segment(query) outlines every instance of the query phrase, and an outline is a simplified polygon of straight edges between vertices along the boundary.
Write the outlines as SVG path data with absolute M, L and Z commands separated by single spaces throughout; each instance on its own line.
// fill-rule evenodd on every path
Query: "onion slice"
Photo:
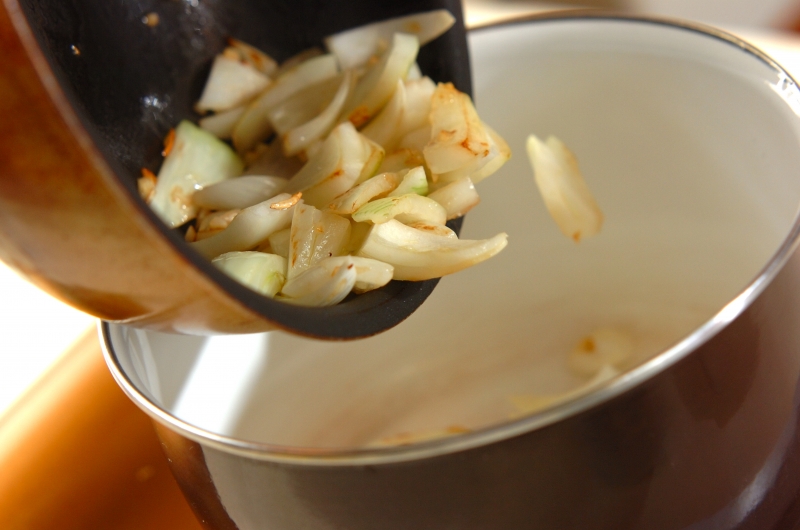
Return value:
M 341 259 L 329 258 L 291 278 L 284 284 L 281 294 L 285 296 L 282 300 L 299 305 L 324 307 L 337 304 L 351 292 L 356 283 L 357 273 L 352 257 L 344 255 Z
M 283 178 L 269 176 L 249 175 L 230 179 L 209 186 L 195 192 L 192 196 L 193 203 L 200 207 L 216 210 L 241 209 L 257 204 L 271 198 L 279 193 L 287 184 L 288 180 Z
M 292 278 L 325 258 L 342 255 L 350 237 L 350 222 L 342 217 L 328 212 L 321 211 L 312 206 L 303 203 L 296 205 L 291 224 L 289 250 L 289 262 L 288 277 Z
M 281 256 L 260 252 L 249 251 L 245 252 L 231 252 L 223 254 L 212 260 L 213 264 L 233 278 L 249 288 L 265 296 L 272 298 L 278 293 L 286 282 L 287 260 Z
M 393 279 L 400 280 L 418 281 L 441 277 L 459 271 L 488 259 L 502 250 L 507 245 L 507 236 L 504 232 L 485 240 L 460 240 L 409 227 L 395 220 L 391 220 L 374 226 L 357 255 L 372 258 L 389 264 L 394 267 Z
M 292 178 L 287 186 L 286 191 L 292 193 L 302 191 L 304 202 L 319 208 L 324 208 L 340 195 L 355 185 L 374 175 L 383 158 L 383 151 L 381 147 L 359 134 L 350 122 L 344 122 L 334 129 L 315 154 L 297 174 Z
M 328 206 L 328 210 L 339 215 L 350 215 L 374 198 L 387 193 L 395 189 L 400 181 L 400 178 L 394 173 L 382 173 L 371 178 L 352 188 L 339 197 Z
M 427 197 L 411 193 L 404 195 L 379 199 L 366 203 L 351 215 L 355 222 L 370 222 L 378 224 L 394 219 L 404 223 L 419 222 L 436 225 L 444 225 L 448 216 L 443 206 Z
M 290 199 L 291 195 L 283 193 L 278 195 L 271 199 L 245 209 L 238 214 L 224 230 L 208 238 L 189 244 L 197 251 L 207 258 L 211 259 L 231 251 L 243 251 L 250 250 L 267 240 L 268 236 L 277 231 L 286 228 L 291 224 L 294 207 L 286 209 L 274 209 L 269 206 L 273 204 Z
M 348 119 L 357 127 L 361 127 L 372 119 L 389 100 L 393 94 L 398 82 L 403 79 L 416 58 L 419 48 L 419 42 L 416 36 L 400 33 L 394 33 L 392 40 L 392 45 L 384 54 L 379 62 L 372 66 L 360 80 L 354 89 L 343 114 L 344 118 Z
M 270 85 L 270 78 L 248 64 L 219 54 L 214 60 L 209 76 L 200 98 L 195 106 L 196 112 L 203 113 L 210 110 L 219 112 L 233 108 L 247 103 L 264 90 Z
M 558 138 L 551 136 L 544 143 L 533 135 L 529 135 L 526 145 L 527 152 L 534 172 L 535 180 L 548 211 L 564 235 L 578 242 L 599 232 L 603 222 L 603 215 L 582 176 L 576 158 Z
M 249 151 L 255 147 L 258 142 L 268 137 L 272 130 L 268 112 L 272 108 L 300 90 L 334 76 L 339 72 L 335 57 L 329 54 L 312 58 L 287 71 L 277 78 L 274 83 L 251 103 L 237 124 L 232 134 L 233 144 L 237 151 L 241 153 Z
M 204 117 L 199 120 L 199 127 L 210 132 L 220 139 L 229 139 L 236 124 L 243 114 L 245 110 L 245 106 L 240 106 Z
M 421 46 L 444 33 L 455 23 L 455 19 L 451 13 L 444 9 L 431 11 L 394 18 L 357 27 L 327 37 L 324 42 L 328 50 L 336 55 L 343 69 L 348 69 L 364 65 L 373 57 L 381 54 L 396 33 L 415 34 Z
M 190 198 L 196 189 L 239 175 L 243 169 L 243 163 L 229 147 L 210 133 L 201 129 L 188 121 L 183 121 L 177 126 L 173 147 L 161 166 L 149 204 L 159 217 L 171 228 L 181 225 L 195 217 L 198 209 Z
M 249 161 L 246 167 L 246 172 L 251 175 L 269 175 L 288 179 L 294 176 L 304 165 L 297 157 L 287 157 L 283 155 L 281 143 L 278 139 L 268 145 L 260 144 L 255 150 L 250 153 L 251 157 L 246 157 Z
M 396 134 L 402 121 L 406 105 L 406 95 L 405 86 L 402 80 L 398 80 L 394 93 L 389 101 L 372 121 L 360 131 L 366 137 L 382 146 L 387 147 Z
M 299 91 L 270 109 L 268 113 L 269 119 L 276 133 L 281 136 L 286 134 L 293 129 L 311 120 L 320 114 L 330 103 L 341 86 L 345 73 L 341 73 Z
M 394 190 L 389 193 L 390 197 L 403 195 L 412 193 L 424 196 L 428 195 L 429 188 L 426 174 L 423 167 L 419 166 L 407 170 L 400 183 Z
M 480 198 L 470 178 L 466 177 L 446 185 L 429 194 L 428 197 L 433 200 L 442 205 L 447 213 L 448 220 L 463 216 L 480 202 Z
M 241 59 L 267 76 L 271 76 L 275 74 L 279 64 L 271 57 L 262 51 L 252 46 L 234 38 L 228 38 L 229 49 L 236 50 Z
M 431 136 L 423 151 L 427 165 L 433 174 L 446 175 L 445 181 L 451 181 L 471 174 L 480 169 L 497 154 L 498 149 L 481 122 L 469 96 L 459 91 L 450 83 L 440 83 L 436 88 L 431 103 L 430 121 L 431 125 Z
M 284 136 L 283 141 L 284 155 L 289 156 L 296 155 L 307 148 L 315 142 L 324 138 L 334 126 L 352 86 L 352 73 L 349 71 L 344 73 L 336 93 L 326 108 L 318 115 L 312 119 L 292 129 Z
M 511 150 L 506 140 L 485 123 L 482 124 L 497 148 L 497 154 L 490 160 L 479 170 L 470 174 L 469 177 L 473 183 L 477 183 L 499 170 L 511 157 Z

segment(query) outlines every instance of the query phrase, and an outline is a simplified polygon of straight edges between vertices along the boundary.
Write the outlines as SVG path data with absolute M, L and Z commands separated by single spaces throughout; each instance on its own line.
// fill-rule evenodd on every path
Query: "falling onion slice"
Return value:
M 507 245 L 507 236 L 504 232 L 485 240 L 461 240 L 434 234 L 407 226 L 394 219 L 374 226 L 357 255 L 371 258 L 388 263 L 394 267 L 393 279 L 400 280 L 418 281 L 441 277 L 459 271 L 488 259 L 502 250 Z
M 535 180 L 548 211 L 564 235 L 578 242 L 599 232 L 603 222 L 603 215 L 582 176 L 575 157 L 560 140 L 551 135 L 545 143 L 533 135 L 529 135 L 526 145 L 527 152 L 534 172 Z

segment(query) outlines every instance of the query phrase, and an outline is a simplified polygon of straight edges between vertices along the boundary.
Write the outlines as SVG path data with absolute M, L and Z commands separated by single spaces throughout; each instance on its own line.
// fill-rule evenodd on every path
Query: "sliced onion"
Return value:
M 505 139 L 485 123 L 482 124 L 493 142 L 497 147 L 497 154 L 480 169 L 469 176 L 473 183 L 477 183 L 499 170 L 511 157 L 511 150 Z
M 358 293 L 362 293 L 379 288 L 389 283 L 393 276 L 393 266 L 373 259 L 354 256 L 349 256 L 356 268 L 356 281 L 352 291 Z
M 246 252 L 230 252 L 213 259 L 212 263 L 234 279 L 253 290 L 271 298 L 277 294 L 286 282 L 287 261 L 284 257 L 266 253 L 250 251 Z
M 435 235 L 446 237 L 453 239 L 458 239 L 458 235 L 451 229 L 445 225 L 428 224 L 423 222 L 414 222 L 410 223 L 403 223 L 410 227 Z
M 283 300 L 299 305 L 324 307 L 338 303 L 346 297 L 352 290 L 356 282 L 357 272 L 351 256 L 344 256 L 340 259 L 329 258 L 291 278 L 285 283 L 282 290 Z
M 291 228 L 287 228 L 273 233 L 268 238 L 269 245 L 273 253 L 288 259 L 289 258 L 290 238 Z
M 443 225 L 446 221 L 446 211 L 439 203 L 427 197 L 412 193 L 404 195 L 379 199 L 366 203 L 351 215 L 355 222 L 371 222 L 377 224 L 384 223 L 393 219 L 406 223 L 421 222 L 428 224 Z
M 575 157 L 560 140 L 551 136 L 544 143 L 533 135 L 529 135 L 526 145 L 527 151 L 534 173 L 535 180 L 541 195 L 550 214 L 563 234 L 577 242 L 598 233 L 602 227 L 603 215 L 582 176 Z
M 309 60 L 310 59 L 323 55 L 324 51 L 318 47 L 313 47 L 301 51 L 285 60 L 280 64 L 277 70 L 272 77 L 276 78 L 281 76 L 286 72 L 294 68 L 300 64 Z
M 402 137 L 398 143 L 398 149 L 410 149 L 410 150 L 422 153 L 424 158 L 424 150 L 430 141 L 432 132 L 430 125 L 425 125 L 417 129 L 413 130 Z M 427 164 L 427 159 L 423 158 L 425 162 L 423 163 Z
M 437 85 L 428 77 L 424 77 L 417 80 L 408 80 L 404 83 L 406 96 L 406 103 L 403 115 L 394 136 L 386 147 L 387 149 L 391 149 L 407 134 L 413 131 L 429 125 L 429 119 L 431 107 L 431 101 Z M 430 138 L 428 137 L 425 142 Z
M 290 130 L 283 138 L 284 153 L 289 157 L 299 153 L 327 135 L 334 126 L 353 84 L 352 73 L 348 71 L 344 73 L 336 93 L 325 109 L 318 115 L 312 119 Z
M 251 103 L 237 124 L 232 134 L 232 140 L 237 151 L 241 153 L 249 151 L 255 147 L 258 142 L 268 137 L 272 130 L 268 114 L 269 110 L 300 90 L 334 76 L 339 72 L 335 57 L 329 54 L 310 59 L 285 72 L 266 90 Z
M 401 280 L 418 281 L 441 277 L 459 271 L 488 259 L 502 250 L 507 245 L 507 236 L 504 232 L 486 240 L 461 240 L 433 234 L 407 226 L 395 220 L 391 220 L 386 223 L 375 225 L 358 253 L 359 256 L 368 257 L 394 265 L 394 279 Z
M 288 277 L 292 278 L 308 268 L 326 258 L 343 254 L 350 237 L 350 222 L 342 217 L 331 213 L 318 210 L 312 206 L 300 203 L 296 206 L 291 224 Z
M 215 210 L 242 209 L 262 202 L 278 194 L 286 185 L 288 180 L 280 177 L 249 175 L 226 180 L 212 185 L 195 192 L 192 197 L 194 204 L 198 206 Z
M 421 79 L 423 75 L 419 66 L 417 62 L 414 62 L 409 69 L 404 79 L 407 81 L 411 81 Z
M 339 197 L 328 206 L 328 210 L 339 215 L 351 215 L 362 206 L 377 196 L 385 194 L 395 189 L 400 181 L 398 175 L 394 173 L 382 173 L 371 178 L 352 188 Z
M 293 129 L 311 120 L 320 114 L 332 101 L 340 88 L 345 73 L 341 73 L 299 91 L 275 106 L 268 113 L 270 121 L 277 134 L 283 136 Z
M 419 40 L 413 35 L 394 33 L 392 40 L 392 45 L 384 54 L 379 62 L 372 66 L 359 81 L 347 103 L 343 116 L 359 128 L 372 119 L 378 112 L 391 98 L 399 80 L 403 79 L 409 68 L 416 58 L 419 47 Z
M 214 60 L 209 76 L 200 98 L 194 107 L 200 114 L 211 110 L 219 112 L 246 104 L 270 85 L 270 79 L 250 65 L 219 54 Z
M 448 220 L 463 216 L 480 202 L 480 198 L 470 178 L 466 177 L 445 185 L 427 196 L 443 206 L 447 213 Z
M 262 51 L 237 39 L 229 38 L 228 41 L 229 46 L 237 51 L 242 59 L 262 73 L 268 76 L 272 76 L 277 71 L 278 63 L 271 57 Z
M 177 126 L 173 147 L 161 166 L 149 204 L 159 217 L 170 227 L 179 226 L 194 218 L 198 209 L 190 198 L 196 189 L 242 174 L 243 163 L 229 147 L 210 133 L 201 129 L 188 121 L 183 121 Z
M 225 229 L 240 212 L 239 208 L 213 212 L 206 210 L 202 210 L 198 213 L 197 220 L 195 224 L 196 228 L 195 236 L 192 241 L 205 239 Z
M 423 151 L 427 165 L 433 174 L 451 174 L 452 180 L 469 175 L 482 167 L 497 153 L 497 149 L 480 120 L 469 96 L 460 92 L 450 83 L 440 83 L 436 88 L 431 103 L 431 137 Z M 459 175 L 452 174 L 456 171 L 463 173 Z
M 383 151 L 380 147 L 359 134 L 350 122 L 345 122 L 336 127 L 323 143 L 319 150 L 290 181 L 285 190 L 291 193 L 302 191 L 305 203 L 321 208 L 325 207 L 337 197 L 358 183 L 374 175 L 383 157 Z
M 199 127 L 210 132 L 220 139 L 229 139 L 236 124 L 243 114 L 245 110 L 245 106 L 240 106 L 204 117 L 199 120 Z
M 398 80 L 394 93 L 389 101 L 372 121 L 360 131 L 363 135 L 382 146 L 387 147 L 396 134 L 402 121 L 406 104 L 406 95 L 405 86 L 402 80 Z
M 385 156 L 377 171 L 378 173 L 391 172 L 400 172 L 404 170 L 409 170 L 424 164 L 424 158 L 421 151 L 409 148 L 404 148 L 396 150 Z
M 271 199 L 242 210 L 224 230 L 209 238 L 189 244 L 198 252 L 210 259 L 231 251 L 240 251 L 251 250 L 266 240 L 268 236 L 277 231 L 286 228 L 292 223 L 293 208 L 281 209 L 273 209 L 270 205 L 291 199 L 291 195 L 283 193 L 278 195 Z
M 296 157 L 287 157 L 283 155 L 281 142 L 277 140 L 268 145 L 260 144 L 257 149 L 252 152 L 253 155 L 252 160 L 246 167 L 246 173 L 253 175 L 267 175 L 289 179 L 293 176 L 303 167 L 303 163 Z
M 364 65 L 374 56 L 381 54 L 391 41 L 394 33 L 402 33 L 415 34 L 421 46 L 434 39 L 448 30 L 455 23 L 455 18 L 447 10 L 441 9 L 433 11 L 404 16 L 373 23 L 348 30 L 329 36 L 324 41 L 327 49 L 337 56 L 343 69 L 347 69 Z
M 424 196 L 428 195 L 429 188 L 426 174 L 423 167 L 419 166 L 407 171 L 403 177 L 400 183 L 388 196 L 393 197 L 412 193 Z

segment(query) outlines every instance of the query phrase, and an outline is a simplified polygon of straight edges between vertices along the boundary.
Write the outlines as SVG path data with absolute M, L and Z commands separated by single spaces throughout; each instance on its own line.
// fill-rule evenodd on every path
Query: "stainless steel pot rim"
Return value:
M 138 390 L 122 369 L 112 345 L 112 325 L 101 321 L 99 328 L 104 356 L 114 378 L 128 396 L 152 418 L 174 431 L 207 447 L 259 460 L 309 466 L 352 466 L 390 464 L 440 456 L 491 444 L 551 425 L 597 406 L 623 394 L 647 381 L 676 363 L 713 337 L 741 314 L 759 295 L 782 268 L 800 243 L 800 216 L 796 216 L 791 229 L 778 250 L 747 287 L 743 290 L 710 319 L 678 343 L 639 366 L 614 378 L 597 390 L 573 398 L 531 415 L 468 433 L 410 445 L 375 448 L 321 448 L 284 446 L 248 441 L 214 433 L 181 420 L 155 404 Z M 555 23 L 569 21 L 604 21 L 654 24 L 697 33 L 725 42 L 757 58 L 791 83 L 792 90 L 800 98 L 800 90 L 790 74 L 762 51 L 736 36 L 716 28 L 697 23 L 659 17 L 623 14 L 592 10 L 569 10 L 535 14 L 471 28 L 471 32 L 524 23 Z

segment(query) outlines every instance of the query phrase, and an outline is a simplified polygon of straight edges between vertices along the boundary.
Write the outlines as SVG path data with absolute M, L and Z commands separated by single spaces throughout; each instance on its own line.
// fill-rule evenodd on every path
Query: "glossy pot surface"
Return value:
M 107 324 L 102 326 L 108 364 L 123 389 L 153 418 L 177 479 L 207 528 L 420 529 L 792 529 L 800 519 L 800 386 L 800 263 L 797 213 L 800 202 L 800 92 L 791 77 L 762 53 L 728 34 L 679 22 L 582 13 L 541 16 L 521 23 L 480 29 L 469 35 L 479 110 L 510 142 L 515 155 L 507 167 L 479 187 L 484 204 L 464 223 L 466 236 L 507 227 L 510 244 L 505 253 L 465 274 L 443 280 L 428 302 L 402 325 L 377 337 L 346 344 L 321 343 L 276 332 L 232 338 L 184 338 Z M 559 136 L 573 149 L 607 219 L 600 235 L 576 245 L 558 232 L 537 196 L 522 145 L 528 133 Z M 567 354 L 582 336 L 603 325 L 626 330 L 637 352 L 611 379 L 591 385 L 566 369 Z

